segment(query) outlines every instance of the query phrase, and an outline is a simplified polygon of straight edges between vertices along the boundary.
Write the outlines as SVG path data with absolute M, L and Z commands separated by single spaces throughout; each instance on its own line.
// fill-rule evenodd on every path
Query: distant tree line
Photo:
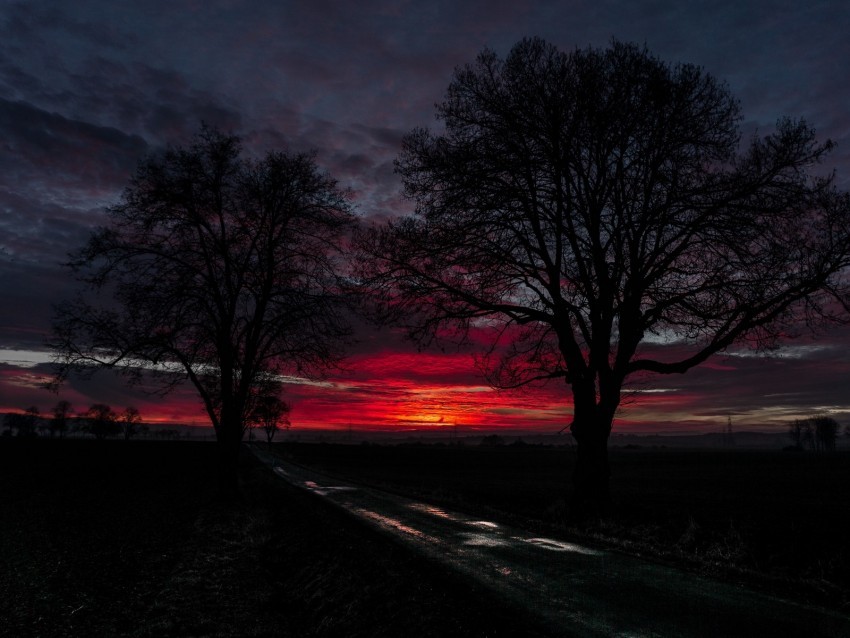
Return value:
M 42 416 L 37 406 L 30 406 L 21 413 L 7 413 L 3 419 L 4 430 L 2 436 L 24 438 L 46 437 L 53 438 L 65 438 L 68 434 L 81 435 L 90 435 L 99 440 L 120 436 L 125 440 L 129 440 L 135 436 L 148 434 L 150 428 L 142 422 L 139 410 L 131 405 L 117 413 L 109 404 L 99 403 L 93 404 L 83 412 L 73 414 L 72 407 L 68 401 L 62 399 L 51 410 L 49 416 Z
M 790 426 L 788 433 L 793 442 L 792 449 L 801 450 L 808 449 L 818 452 L 835 452 L 839 425 L 837 421 L 831 417 L 821 416 L 795 420 Z

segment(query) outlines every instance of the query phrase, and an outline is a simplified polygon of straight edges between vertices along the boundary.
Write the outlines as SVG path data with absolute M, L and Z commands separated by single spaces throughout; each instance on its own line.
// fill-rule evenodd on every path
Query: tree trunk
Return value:
M 607 517 L 611 514 L 610 471 L 608 459 L 608 440 L 611 426 L 596 422 L 591 422 L 585 426 L 574 421 L 571 430 L 576 441 L 576 462 L 573 475 L 573 493 L 570 502 L 570 518 L 577 521 Z
M 239 458 L 242 442 L 242 430 L 241 423 L 236 419 L 231 418 L 226 420 L 222 419 L 217 435 L 218 459 L 218 474 L 219 490 L 223 498 L 228 499 L 235 498 L 238 494 L 238 480 Z
M 618 402 L 615 394 L 598 403 L 594 383 L 574 383 L 572 388 L 574 399 L 574 419 L 570 429 L 576 441 L 576 463 L 573 476 L 573 492 L 570 502 L 570 518 L 577 521 L 598 518 L 605 518 L 611 514 L 610 471 L 608 456 L 608 442 L 612 426 L 613 416 Z

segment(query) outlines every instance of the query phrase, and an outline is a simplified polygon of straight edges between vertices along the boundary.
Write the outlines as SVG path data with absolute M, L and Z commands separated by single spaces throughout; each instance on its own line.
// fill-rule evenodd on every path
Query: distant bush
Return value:
M 839 425 L 836 420 L 830 417 L 822 416 L 795 420 L 789 428 L 788 434 L 794 443 L 792 447 L 801 450 L 807 448 L 819 452 L 835 452 L 837 435 L 839 430 Z
M 484 436 L 480 442 L 480 446 L 485 447 L 498 447 L 506 445 L 504 440 L 500 435 L 492 435 Z
M 10 436 L 14 435 L 23 438 L 37 437 L 37 427 L 40 421 L 39 411 L 37 407 L 32 406 L 26 409 L 24 413 L 9 413 L 4 416 L 5 435 Z
M 83 432 L 91 434 L 98 440 L 102 440 L 108 437 L 118 435 L 121 431 L 121 427 L 118 422 L 118 415 L 108 404 L 92 404 L 89 409 L 82 415 L 78 429 Z

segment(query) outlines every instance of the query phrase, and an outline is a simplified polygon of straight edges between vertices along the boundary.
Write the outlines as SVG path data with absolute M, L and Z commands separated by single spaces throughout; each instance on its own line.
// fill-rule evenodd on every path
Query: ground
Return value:
M 244 453 L 240 501 L 220 502 L 214 481 L 215 447 L 212 443 L 78 440 L 0 440 L 0 635 L 18 636 L 490 636 L 535 635 L 539 628 L 517 611 L 493 602 L 488 593 L 442 570 L 305 493 L 284 484 Z M 297 461 L 515 525 L 613 547 L 847 613 L 850 588 L 850 554 L 847 541 L 850 512 L 850 454 L 820 455 L 777 451 L 636 449 L 612 450 L 613 488 L 617 514 L 614 519 L 578 530 L 563 522 L 571 461 L 570 449 L 524 446 L 496 448 L 280 445 L 274 451 Z
M 534 625 L 514 610 L 494 605 L 488 594 L 442 571 L 317 500 L 314 496 L 286 486 L 248 455 L 243 455 L 242 496 L 237 503 L 218 501 L 212 473 L 216 451 L 210 443 L 94 441 L 21 441 L 0 439 L 0 602 L 0 635 L 21 636 L 490 636 L 537 635 Z

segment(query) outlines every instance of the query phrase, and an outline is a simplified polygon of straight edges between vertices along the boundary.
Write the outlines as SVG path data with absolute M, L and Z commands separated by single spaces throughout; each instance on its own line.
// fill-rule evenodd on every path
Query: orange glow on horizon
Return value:
M 572 399 L 564 381 L 553 381 L 543 386 L 514 391 L 498 391 L 486 385 L 475 367 L 472 355 L 465 353 L 423 353 L 389 350 L 354 355 L 347 361 L 347 370 L 320 382 L 286 378 L 282 397 L 293 405 L 292 429 L 371 432 L 416 431 L 421 433 L 500 432 L 554 434 L 572 422 Z M 73 414 L 80 414 L 94 403 L 108 403 L 118 412 L 131 405 L 139 409 L 144 422 L 162 426 L 173 424 L 207 427 L 211 425 L 193 388 L 185 385 L 163 399 L 128 388 L 121 379 L 103 375 L 90 382 L 67 382 L 58 395 L 46 393 L 42 387 L 47 376 L 33 364 L 17 366 L 8 362 L 0 371 L 0 411 L 19 412 L 34 404 L 45 418 L 60 399 L 71 401 Z M 709 389 L 730 371 L 730 365 L 709 365 L 702 368 L 703 382 L 683 387 L 659 377 L 627 395 L 616 418 L 614 432 L 662 432 L 671 430 L 716 431 L 725 426 L 728 407 L 707 402 L 701 387 Z M 759 406 L 748 402 L 730 412 L 737 423 L 783 430 L 787 421 L 799 416 L 799 407 L 767 404 Z

